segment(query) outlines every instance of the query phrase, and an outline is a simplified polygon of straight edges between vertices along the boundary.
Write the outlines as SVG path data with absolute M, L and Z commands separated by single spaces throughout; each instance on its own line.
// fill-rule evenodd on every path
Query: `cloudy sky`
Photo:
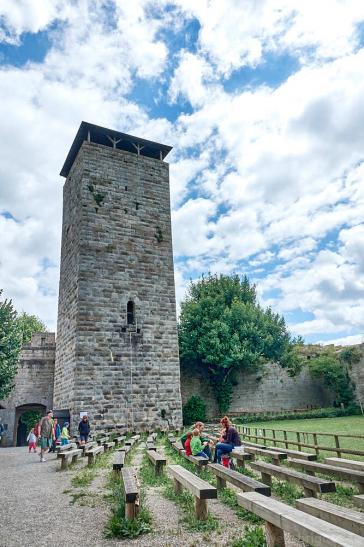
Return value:
M 260 301 L 283 313 L 292 331 L 310 342 L 334 340 L 349 343 L 364 340 L 364 2 L 357 0 L 59 0 L 0 0 L 0 286 L 18 309 L 39 315 L 51 329 L 55 329 L 58 287 L 63 179 L 58 175 L 81 119 L 174 146 L 170 156 L 177 299 L 182 299 L 188 280 L 208 271 L 247 274 L 258 286 Z

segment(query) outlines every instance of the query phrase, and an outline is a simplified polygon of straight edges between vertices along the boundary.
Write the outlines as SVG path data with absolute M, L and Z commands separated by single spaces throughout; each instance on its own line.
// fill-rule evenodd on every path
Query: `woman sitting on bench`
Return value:
M 226 415 L 220 422 L 224 429 L 222 433 L 222 440 L 216 444 L 215 449 L 214 459 L 214 463 L 221 463 L 221 456 L 224 454 L 230 454 L 236 446 L 241 446 L 241 442 L 240 437 L 236 429 L 230 425 L 232 424 Z

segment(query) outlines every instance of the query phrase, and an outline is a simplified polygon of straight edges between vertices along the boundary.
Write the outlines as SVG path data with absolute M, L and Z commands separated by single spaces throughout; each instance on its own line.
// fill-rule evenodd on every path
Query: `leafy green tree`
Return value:
M 340 354 L 328 351 L 310 360 L 309 365 L 310 374 L 315 378 L 321 378 L 329 389 L 335 394 L 335 404 L 338 405 L 342 403 L 347 406 L 354 402 L 354 393 L 352 384 L 348 372 L 344 363 L 340 359 Z
M 256 369 L 269 361 L 276 361 L 293 373 L 297 372 L 301 360 L 296 349 L 296 341 L 291 336 L 286 327 L 284 318 L 273 312 L 270 308 L 264 309 L 258 304 L 255 285 L 251 284 L 246 276 L 241 279 L 238 275 L 226 276 L 209 275 L 195 282 L 191 282 L 187 296 L 181 307 L 179 330 L 180 353 L 182 366 L 196 368 L 202 371 L 211 383 L 220 411 L 226 413 L 231 402 L 233 387 L 236 383 L 235 374 L 238 369 Z
M 26 429 L 28 433 L 37 423 L 41 418 L 42 414 L 38 411 L 32 410 L 28 410 L 23 413 L 20 418 L 20 421 L 26 425 Z
M 0 400 L 5 398 L 9 395 L 12 388 L 17 369 L 18 356 L 21 348 L 22 338 L 18 322 L 17 321 L 17 315 L 11 300 L 0 301 Z M 0 298 L 3 291 L 0 289 Z
M 36 332 L 46 332 L 46 326 L 37 316 L 28 314 L 23 311 L 17 318 L 18 325 L 21 333 L 22 339 L 22 345 L 28 344 L 31 340 L 32 334 Z

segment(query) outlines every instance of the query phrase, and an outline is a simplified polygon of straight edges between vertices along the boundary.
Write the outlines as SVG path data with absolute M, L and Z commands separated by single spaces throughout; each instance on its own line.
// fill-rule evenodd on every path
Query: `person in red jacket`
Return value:
M 184 447 L 187 456 L 191 456 L 192 454 L 191 448 L 190 445 L 191 440 L 192 436 L 192 432 L 189 432 L 185 435 L 187 436 Z

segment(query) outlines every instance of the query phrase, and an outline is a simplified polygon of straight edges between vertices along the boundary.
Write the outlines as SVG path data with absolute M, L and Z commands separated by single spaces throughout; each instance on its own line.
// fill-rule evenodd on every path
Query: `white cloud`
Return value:
M 364 343 L 364 334 L 359 334 L 357 335 L 353 335 L 339 338 L 335 338 L 330 340 L 316 342 L 319 344 L 326 345 L 347 346 L 353 345 L 362 344 Z

